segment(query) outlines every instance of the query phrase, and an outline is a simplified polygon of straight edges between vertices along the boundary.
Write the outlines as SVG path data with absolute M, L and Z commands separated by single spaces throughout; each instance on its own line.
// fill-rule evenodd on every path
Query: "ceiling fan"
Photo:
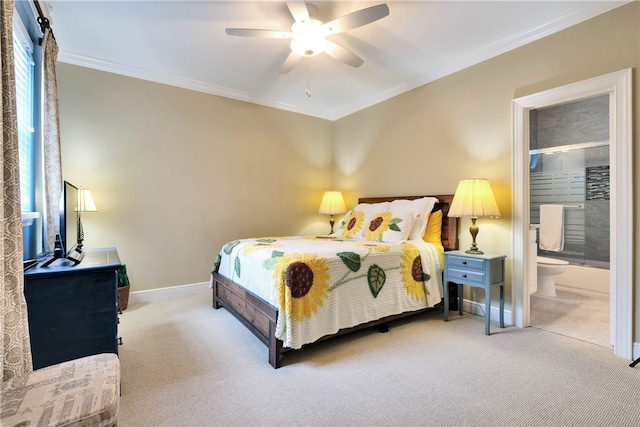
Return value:
M 364 61 L 358 56 L 349 50 L 325 38 L 328 36 L 343 32 L 363 26 L 383 18 L 389 14 L 389 7 L 385 4 L 381 4 L 356 11 L 340 17 L 326 23 L 310 17 L 306 3 L 301 1 L 286 3 L 295 21 L 291 27 L 291 31 L 284 31 L 261 29 L 235 28 L 226 28 L 226 34 L 236 36 L 271 38 L 280 38 L 291 39 L 290 45 L 291 51 L 280 69 L 280 74 L 285 74 L 291 71 L 296 64 L 304 57 L 312 57 L 323 52 L 338 60 L 354 67 L 360 66 Z

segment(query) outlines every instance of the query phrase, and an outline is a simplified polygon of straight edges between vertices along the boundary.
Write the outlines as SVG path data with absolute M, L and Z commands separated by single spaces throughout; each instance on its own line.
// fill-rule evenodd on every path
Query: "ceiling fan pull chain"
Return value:
M 310 78 L 310 71 L 309 62 L 307 58 L 306 65 L 306 95 L 307 97 L 311 97 Z

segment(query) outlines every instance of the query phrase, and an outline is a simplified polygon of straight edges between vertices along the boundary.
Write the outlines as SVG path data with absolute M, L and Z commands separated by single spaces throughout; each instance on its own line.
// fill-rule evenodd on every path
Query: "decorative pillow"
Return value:
M 423 241 L 441 244 L 442 221 L 443 215 L 442 210 L 438 210 L 431 213 L 429 216 L 425 232 L 423 236 Z
M 413 228 L 410 233 L 408 239 L 411 240 L 421 239 L 426 229 L 428 221 L 428 217 L 436 203 L 438 202 L 438 199 L 434 197 L 423 197 L 423 198 L 412 200 L 401 199 L 390 202 L 389 207 L 389 211 L 405 211 L 416 212 L 419 216 L 416 217 Z
M 339 237 L 339 236 L 351 238 L 361 236 L 362 234 L 362 227 L 364 223 L 365 219 L 365 212 L 359 211 L 352 209 L 346 213 L 343 219 L 339 225 L 335 232 L 335 236 Z
M 393 243 L 402 243 L 406 241 L 410 233 L 413 228 L 416 215 L 414 212 L 397 212 L 385 211 L 380 213 L 367 214 L 364 224 L 363 236 L 366 240 Z
M 364 211 L 362 212 L 369 213 L 381 212 L 389 209 L 390 202 L 380 202 L 378 203 L 360 203 L 353 209 L 355 210 Z
M 368 213 L 374 213 L 388 210 L 389 202 L 381 202 L 372 204 L 364 203 L 360 203 L 353 209 L 346 213 L 341 222 L 338 223 L 338 228 L 336 229 L 335 236 L 349 237 L 351 238 L 358 237 L 362 237 L 363 229 L 362 230 L 365 217 Z
M 429 217 L 425 233 L 423 237 L 423 241 L 433 244 L 436 248 L 440 256 L 441 265 L 444 265 L 444 248 L 441 241 L 443 213 L 441 209 L 431 213 Z

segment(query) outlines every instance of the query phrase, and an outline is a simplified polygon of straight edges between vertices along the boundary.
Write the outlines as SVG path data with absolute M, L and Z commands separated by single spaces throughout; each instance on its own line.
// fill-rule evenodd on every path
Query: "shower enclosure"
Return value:
M 538 255 L 567 260 L 570 264 L 605 269 L 609 269 L 610 255 L 610 188 L 609 165 L 609 98 L 607 94 L 530 111 L 530 223 L 539 225 L 540 205 L 545 204 L 564 205 L 564 249 L 560 252 L 538 250 Z

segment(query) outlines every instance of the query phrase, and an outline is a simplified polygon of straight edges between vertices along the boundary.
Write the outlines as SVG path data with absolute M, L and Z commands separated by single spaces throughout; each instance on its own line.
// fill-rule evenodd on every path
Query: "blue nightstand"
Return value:
M 461 316 L 463 312 L 463 285 L 474 287 L 482 287 L 485 291 L 485 334 L 490 335 L 490 314 L 491 298 L 490 291 L 492 287 L 500 287 L 500 327 L 504 329 L 504 294 L 505 260 L 506 256 L 502 255 L 482 254 L 468 254 L 463 251 L 449 251 L 444 254 L 445 261 L 444 272 L 444 320 L 448 322 L 449 312 L 449 305 L 445 302 L 449 301 L 449 281 L 458 285 L 458 311 Z

